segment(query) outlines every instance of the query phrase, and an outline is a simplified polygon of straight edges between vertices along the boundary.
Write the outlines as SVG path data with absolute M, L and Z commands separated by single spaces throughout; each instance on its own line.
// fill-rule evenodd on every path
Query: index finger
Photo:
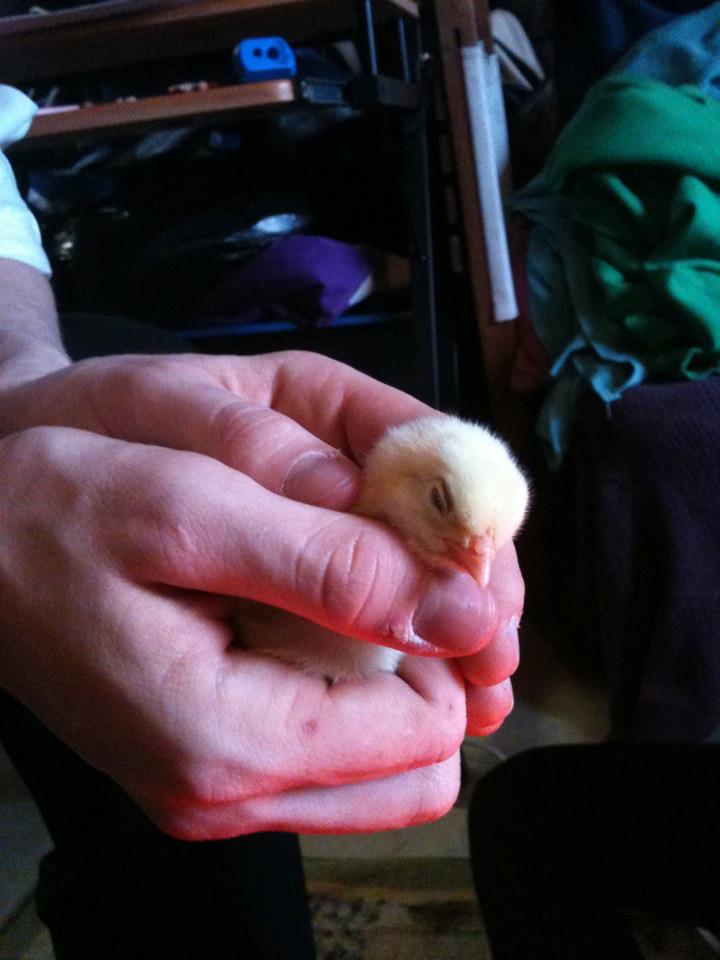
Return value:
M 267 405 L 289 417 L 329 445 L 341 450 L 360 464 L 366 453 L 389 427 L 436 411 L 410 395 L 370 377 L 346 365 L 317 354 L 298 351 L 287 351 L 250 358 L 208 358 L 210 367 L 236 395 Z
M 389 426 L 430 412 L 424 404 L 345 365 L 312 353 L 287 352 L 247 357 L 187 355 L 118 357 L 90 360 L 48 378 L 15 398 L 14 429 L 35 424 L 72 426 L 128 441 L 205 454 L 247 475 L 270 491 L 299 501 L 338 510 L 348 510 L 356 498 L 360 483 L 359 462 Z

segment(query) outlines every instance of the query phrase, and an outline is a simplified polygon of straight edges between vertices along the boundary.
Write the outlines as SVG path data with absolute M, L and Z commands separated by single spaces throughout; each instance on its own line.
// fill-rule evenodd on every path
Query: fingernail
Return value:
M 465 655 L 479 650 L 492 634 L 496 624 L 495 602 L 492 593 L 479 587 L 472 578 L 464 574 L 453 574 L 434 581 L 428 592 L 421 601 L 413 619 L 413 627 L 418 637 L 427 642 L 448 651 L 448 655 Z
M 348 509 L 356 498 L 359 486 L 359 469 L 339 455 L 335 456 L 311 451 L 302 455 L 291 468 L 283 484 L 282 493 L 289 498 L 312 505 L 338 510 Z

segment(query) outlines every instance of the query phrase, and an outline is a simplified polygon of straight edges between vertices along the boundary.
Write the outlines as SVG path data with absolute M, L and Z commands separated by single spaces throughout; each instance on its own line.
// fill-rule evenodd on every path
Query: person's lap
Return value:
M 519 755 L 490 773 L 475 789 L 470 811 L 470 837 L 477 891 L 497 958 L 530 956 L 537 958 L 571 956 L 621 958 L 639 956 L 622 911 L 634 909 L 671 917 L 717 931 L 720 914 L 718 791 L 720 784 L 720 745 L 693 745 L 614 743 L 539 749 Z M 534 952 L 523 952 L 522 944 L 535 943 Z

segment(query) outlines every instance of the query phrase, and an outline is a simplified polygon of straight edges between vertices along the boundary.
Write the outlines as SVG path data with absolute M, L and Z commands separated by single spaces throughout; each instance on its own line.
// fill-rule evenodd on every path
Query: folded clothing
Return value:
M 720 101 L 690 87 L 675 88 L 657 81 L 613 76 L 597 84 L 558 140 L 541 175 L 515 198 L 514 207 L 536 224 L 530 241 L 528 267 L 532 321 L 552 361 L 551 373 L 558 381 L 549 393 L 540 418 L 539 431 L 552 465 L 558 462 L 567 447 L 579 393 L 588 385 L 607 403 L 647 379 L 696 379 L 720 372 L 720 233 Z

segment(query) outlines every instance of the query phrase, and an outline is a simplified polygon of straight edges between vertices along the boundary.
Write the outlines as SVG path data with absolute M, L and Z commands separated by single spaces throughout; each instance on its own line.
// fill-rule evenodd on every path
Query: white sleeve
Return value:
M 21 261 L 37 269 L 46 275 L 51 273 L 50 265 L 42 246 L 39 228 L 35 218 L 20 196 L 11 166 L 4 154 L 0 152 L 0 257 Z M 0 85 L 0 151 L 26 134 L 37 108 L 31 100 L 20 92 L 8 86 Z

